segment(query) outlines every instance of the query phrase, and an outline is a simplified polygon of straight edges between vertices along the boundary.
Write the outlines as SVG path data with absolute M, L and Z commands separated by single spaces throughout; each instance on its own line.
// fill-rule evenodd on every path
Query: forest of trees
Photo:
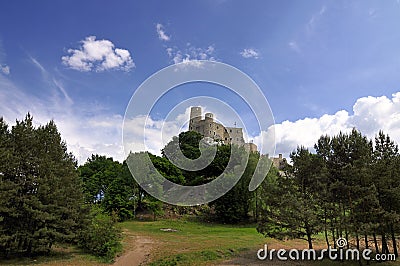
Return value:
M 354 239 L 354 245 L 358 248 L 369 248 L 378 253 L 387 253 L 392 252 L 398 257 L 396 236 L 400 233 L 400 156 L 397 145 L 388 136 L 381 132 L 376 136 L 374 143 L 354 128 L 349 134 L 341 133 L 335 136 L 321 136 L 315 145 L 315 154 L 303 147 L 299 147 L 291 155 L 292 165 L 288 165 L 284 173 L 272 182 L 262 184 L 263 204 L 262 217 L 257 230 L 267 236 L 283 239 L 288 238 L 305 238 L 308 242 L 309 248 L 313 248 L 313 239 L 318 233 L 323 233 L 327 247 L 336 247 L 336 239 L 340 237 L 347 239 L 347 248 Z
M 84 184 L 85 199 L 86 203 L 96 203 L 109 213 L 116 213 L 121 221 L 133 218 L 136 211 L 148 210 L 156 214 L 162 214 L 162 203 L 151 196 L 140 187 L 130 173 L 126 161 L 121 163 L 105 156 L 93 155 L 84 165 L 77 167 Z M 255 206 L 253 192 L 248 191 L 248 185 L 258 161 L 259 153 L 252 153 L 249 157 L 249 162 L 242 177 L 231 191 L 208 205 L 213 211 L 208 218 L 217 221 L 231 223 L 248 220 L 249 214 Z M 217 146 L 217 152 L 214 160 L 204 169 L 197 171 L 181 170 L 169 161 L 166 157 L 149 154 L 151 161 L 158 171 L 167 179 L 181 185 L 198 185 L 206 183 L 218 177 L 224 170 L 229 160 L 231 152 L 231 147 L 227 145 Z M 178 145 L 185 156 L 193 160 L 200 156 L 199 143 L 202 137 L 199 133 L 190 131 L 181 133 L 179 137 L 175 137 L 162 149 L 162 154 L 168 149 L 172 149 Z M 174 208 L 180 213 L 190 213 L 195 212 L 195 208 L 189 207 L 176 207 L 163 205 Z M 245 150 L 238 150 L 244 154 Z
M 336 238 L 345 238 L 359 248 L 370 248 L 379 253 L 397 252 L 397 239 L 400 229 L 400 154 L 397 146 L 384 132 L 379 132 L 373 142 L 355 129 L 349 133 L 341 133 L 335 136 L 322 136 L 316 141 L 314 152 L 299 146 L 291 155 L 291 162 L 281 171 L 272 166 L 262 184 L 255 191 L 249 191 L 248 186 L 260 157 L 260 153 L 250 153 L 245 171 L 238 183 L 221 198 L 202 206 L 186 207 L 172 206 L 158 201 L 143 190 L 132 176 L 126 162 L 119 162 L 105 156 L 93 155 L 82 165 L 78 166 L 72 154 L 67 151 L 66 145 L 52 120 L 44 126 L 34 127 L 29 113 L 24 119 L 10 128 L 0 117 L 0 256 L 41 254 L 49 252 L 54 244 L 67 243 L 78 246 L 98 256 L 111 260 L 121 248 L 121 232 L 116 222 L 133 219 L 140 213 L 150 212 L 155 220 L 167 210 L 182 214 L 195 215 L 200 219 L 223 223 L 257 223 L 257 231 L 266 236 L 281 239 L 301 238 L 306 240 L 310 249 L 317 234 L 323 236 L 328 247 L 336 247 Z M 200 156 L 199 143 L 202 137 L 199 133 L 188 131 L 173 138 L 162 150 L 162 156 L 148 154 L 153 164 L 160 173 L 169 180 L 182 185 L 197 185 L 207 183 L 219 176 L 227 165 L 233 148 L 244 153 L 244 148 L 218 144 L 216 158 L 204 169 L 197 171 L 189 171 L 178 168 L 167 159 L 165 153 L 173 152 L 178 146 L 186 157 L 194 160 Z

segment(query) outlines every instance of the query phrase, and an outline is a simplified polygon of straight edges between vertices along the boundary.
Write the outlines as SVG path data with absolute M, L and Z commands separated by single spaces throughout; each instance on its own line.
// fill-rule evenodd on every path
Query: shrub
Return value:
M 107 261 L 111 261 L 115 258 L 116 254 L 122 250 L 121 239 L 122 235 L 120 227 L 116 223 L 117 219 L 116 215 L 111 216 L 105 213 L 99 208 L 93 208 L 91 212 L 91 219 L 87 226 L 84 228 L 80 234 L 78 243 L 80 247 L 97 256 Z

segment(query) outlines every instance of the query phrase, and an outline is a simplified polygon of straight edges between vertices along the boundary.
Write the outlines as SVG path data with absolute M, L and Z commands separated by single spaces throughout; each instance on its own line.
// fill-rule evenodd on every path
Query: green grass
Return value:
M 268 248 L 278 249 L 283 248 L 288 250 L 292 248 L 303 249 L 307 248 L 307 241 L 300 240 L 281 241 L 264 237 L 256 231 L 256 225 L 234 226 L 199 222 L 186 220 L 160 220 L 156 221 L 131 221 L 120 224 L 127 235 L 143 236 L 152 240 L 149 266 L 182 265 L 217 265 L 221 262 L 232 259 L 240 261 L 236 264 L 246 265 L 246 259 L 257 262 L 256 251 L 268 243 Z M 0 261 L 0 265 L 39 265 L 44 266 L 67 265 L 101 265 L 102 263 L 92 256 L 86 254 L 74 247 L 59 247 L 53 251 L 51 256 L 32 259 L 16 259 L 4 261 Z M 309 265 L 313 266 L 320 265 L 336 266 L 359 265 L 358 262 L 338 262 L 327 260 L 316 262 L 292 262 L 280 263 L 275 260 L 260 262 L 269 265 Z M 317 236 L 315 242 L 315 248 L 326 248 L 323 237 Z M 371 263 L 371 265 L 390 266 L 400 265 L 400 261 L 389 263 Z M 125 253 L 134 247 L 134 242 L 125 244 Z M 162 232 L 160 228 L 168 228 L 177 229 L 177 232 Z M 126 237 L 124 241 L 128 241 L 136 238 Z
M 151 238 L 154 242 L 149 265 L 153 266 L 174 265 L 214 265 L 226 260 L 239 257 L 243 257 L 253 259 L 253 262 L 257 262 L 256 254 L 257 250 L 268 244 L 269 249 L 272 248 L 278 249 L 283 248 L 288 250 L 292 248 L 305 249 L 308 247 L 307 242 L 303 240 L 299 240 L 281 241 L 269 238 L 265 238 L 255 230 L 256 226 L 252 225 L 234 226 L 208 223 L 203 223 L 185 220 L 160 220 L 155 222 L 132 221 L 123 223 L 122 227 L 129 230 L 132 234 L 145 236 Z M 357 261 L 342 262 L 338 262 L 327 260 L 316 262 L 303 262 L 295 264 L 297 265 L 359 265 Z M 325 248 L 325 243 L 323 237 L 317 236 L 314 244 L 316 249 L 321 248 Z M 378 265 L 400 265 L 399 261 L 395 262 L 387 263 L 371 264 Z M 159 229 L 168 228 L 177 229 L 177 232 L 164 232 Z M 273 265 L 281 265 L 275 259 Z M 272 265 L 271 262 L 264 261 L 264 263 Z M 288 265 L 287 262 L 282 265 Z
M 0 265 L 36 265 L 45 266 L 68 265 L 85 265 L 89 266 L 102 265 L 108 265 L 103 263 L 100 259 L 92 255 L 86 253 L 80 249 L 76 247 L 67 245 L 59 245 L 54 247 L 48 255 L 44 255 L 29 257 L 17 257 L 6 259 L 0 259 Z
M 149 265 L 196 265 L 205 264 L 211 261 L 217 261 L 230 258 L 244 251 L 252 249 L 257 250 L 264 244 L 265 238 L 257 232 L 254 225 L 239 226 L 235 226 L 212 224 L 206 224 L 197 222 L 182 220 L 161 220 L 153 222 L 126 222 L 121 225 L 135 234 L 144 235 L 151 237 L 157 247 L 152 253 L 151 257 L 154 261 Z M 177 232 L 164 232 L 160 230 L 162 228 L 172 228 L 178 230 Z

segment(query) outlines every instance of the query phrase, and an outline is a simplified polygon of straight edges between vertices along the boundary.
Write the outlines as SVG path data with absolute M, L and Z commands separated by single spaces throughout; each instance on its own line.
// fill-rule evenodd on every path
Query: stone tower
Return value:
M 201 107 L 191 107 L 190 117 L 189 126 L 189 130 L 194 130 L 195 126 L 196 125 L 201 121 L 202 115 L 202 111 Z
M 201 107 L 191 107 L 189 126 L 189 131 L 194 131 L 199 133 L 205 137 L 213 139 L 215 141 L 220 142 L 224 144 L 235 144 L 241 146 L 246 145 L 243 135 L 243 131 L 242 128 L 234 127 L 226 127 L 216 121 L 213 113 L 206 113 L 204 119 L 202 119 L 202 111 Z M 250 143 L 250 150 L 253 152 L 257 151 L 257 147 L 254 143 Z
M 210 123 L 214 122 L 214 120 L 213 113 L 206 113 L 205 116 L 205 121 L 208 122 L 212 122 Z

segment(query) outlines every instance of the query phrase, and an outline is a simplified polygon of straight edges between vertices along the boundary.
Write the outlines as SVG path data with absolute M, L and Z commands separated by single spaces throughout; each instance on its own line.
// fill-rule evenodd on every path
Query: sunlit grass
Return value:
M 217 265 L 223 261 L 240 256 L 251 257 L 257 262 L 256 252 L 266 244 L 271 248 L 277 249 L 283 248 L 288 250 L 292 248 L 303 249 L 309 248 L 307 242 L 303 240 L 297 240 L 281 241 L 269 238 L 265 238 L 257 232 L 254 225 L 250 225 L 234 226 L 208 223 L 203 223 L 184 220 L 161 220 L 152 222 L 136 221 L 124 222 L 122 226 L 134 234 L 146 236 L 152 238 L 154 242 L 154 246 L 150 258 L 150 265 L 154 266 L 163 265 Z M 346 261 L 342 262 L 332 261 L 326 259 L 322 261 L 312 262 L 296 262 L 296 265 L 359 265 L 358 261 Z M 325 241 L 323 235 L 318 235 L 314 242 L 314 249 L 325 248 Z M 177 232 L 164 232 L 159 229 L 166 228 L 177 229 Z M 385 262 L 378 265 L 400 265 L 400 262 Z M 281 264 L 274 260 L 274 264 L 279 265 Z
M 159 220 L 157 221 L 130 221 L 120 224 L 127 235 L 143 236 L 152 240 L 149 265 L 155 266 L 170 265 L 217 265 L 224 261 L 243 257 L 252 259 L 257 262 L 256 252 L 267 243 L 269 249 L 278 249 L 283 248 L 288 250 L 292 248 L 305 249 L 309 246 L 305 240 L 295 240 L 281 241 L 269 238 L 265 238 L 257 232 L 255 224 L 235 226 L 200 222 L 185 220 Z M 19 259 L 0 261 L 0 265 L 40 265 L 44 266 L 63 265 L 105 265 L 94 257 L 86 254 L 80 250 L 73 247 L 66 246 L 56 248 L 49 257 L 43 257 Z M 360 265 L 357 261 L 338 262 L 327 260 L 315 262 L 292 262 L 296 265 Z M 315 248 L 325 248 L 325 243 L 323 235 L 318 235 L 314 243 Z M 289 261 L 282 264 L 275 260 L 271 262 L 263 261 L 268 265 L 292 265 Z M 371 263 L 373 265 L 400 265 L 400 261 L 395 262 Z M 134 243 L 126 243 L 124 252 L 128 252 L 135 247 Z M 168 228 L 179 230 L 175 232 L 164 232 L 159 229 Z M 128 237 L 123 241 L 129 241 Z

